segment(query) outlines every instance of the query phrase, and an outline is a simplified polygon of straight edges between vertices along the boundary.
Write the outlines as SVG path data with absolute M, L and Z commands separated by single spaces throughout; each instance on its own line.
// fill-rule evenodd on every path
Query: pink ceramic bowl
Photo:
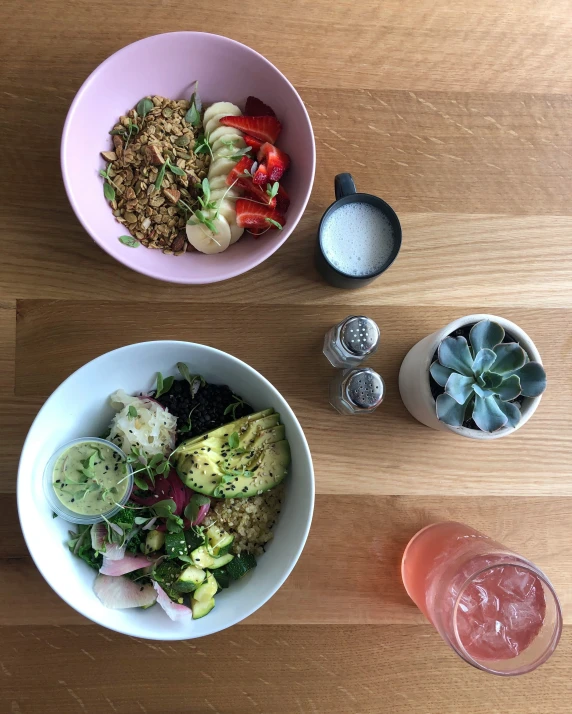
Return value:
M 310 196 L 315 170 L 315 146 L 311 122 L 300 96 L 280 71 L 261 55 L 244 45 L 222 36 L 193 32 L 176 32 L 149 37 L 127 46 L 104 61 L 88 78 L 78 92 L 70 108 L 63 131 L 61 150 L 62 173 L 68 197 L 77 217 L 91 237 L 109 254 L 128 267 L 153 278 L 183 284 L 201 284 L 217 282 L 242 274 L 258 265 L 275 252 L 288 238 L 300 220 Z M 283 231 L 270 231 L 257 241 L 248 234 L 221 254 L 209 255 L 193 252 L 179 257 L 163 255 L 160 251 L 124 246 L 117 238 L 127 232 L 115 220 L 103 195 L 102 180 L 97 171 L 105 165 L 99 152 L 110 148 L 109 131 L 119 117 L 135 106 L 142 97 L 153 93 L 175 99 L 189 98 L 195 80 L 199 80 L 199 92 L 204 105 L 221 100 L 231 101 L 242 107 L 248 95 L 255 95 L 274 109 L 283 126 L 278 145 L 291 156 L 291 167 L 282 183 L 292 199 Z

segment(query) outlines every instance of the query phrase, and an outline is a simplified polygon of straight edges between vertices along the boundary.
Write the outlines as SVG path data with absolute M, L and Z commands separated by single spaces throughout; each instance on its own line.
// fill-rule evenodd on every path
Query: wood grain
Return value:
M 540 714 L 569 714 L 569 670 L 572 665 L 572 636 L 566 631 L 555 657 L 535 674 L 515 681 L 488 677 L 462 664 L 431 629 L 419 626 L 341 627 L 244 626 L 200 640 L 168 643 L 146 642 L 91 626 L 0 627 L 3 649 L 0 664 L 0 675 L 3 687 L 2 713 L 89 714 L 100 712 L 162 714 L 169 712 L 200 714 L 268 714 L 328 712 L 334 714 L 394 712 L 398 714 L 458 714 L 469 706 L 474 714 Z M 224 666 L 224 682 L 217 682 L 217 667 Z M 30 677 L 30 662 L 43 662 Z
M 0 157 L 0 449 L 0 714 L 195 712 L 201 714 L 386 714 L 568 714 L 572 697 L 572 561 L 572 412 L 572 311 L 572 17 L 569 0 L 362 0 L 273 2 L 271 31 L 260 31 L 260 3 L 244 0 L 240 4 L 139 0 L 136 10 L 117 16 L 117 2 L 4 0 L 0 5 Z M 266 375 L 287 398 L 305 429 L 314 458 L 318 497 L 309 542 L 294 572 L 274 598 L 243 625 L 201 641 L 168 644 L 136 641 L 88 624 L 49 589 L 33 565 L 18 528 L 14 494 L 19 453 L 30 424 L 46 397 L 72 371 L 104 351 L 135 341 L 163 338 L 202 341 L 233 353 Z M 69 103 L 88 74 L 114 50 L 149 34 L 187 28 L 228 34 L 268 56 L 299 89 L 315 128 L 318 164 L 310 205 L 295 232 L 279 252 L 248 275 L 213 286 L 188 287 L 157 283 L 117 265 L 86 236 L 68 204 L 59 174 L 59 139 Z M 556 656 L 535 674 L 515 681 L 483 676 L 456 659 L 408 600 L 399 579 L 399 561 L 405 542 L 421 525 L 443 518 L 464 520 L 532 559 L 549 574 L 562 600 L 566 625 Z M 411 419 L 399 400 L 396 383 L 400 360 L 415 341 L 460 315 L 483 310 L 515 320 L 534 338 L 546 364 L 550 385 L 534 418 L 514 436 L 485 446 L 429 430 Z M 403 226 L 403 249 L 393 268 L 365 290 L 343 293 L 324 284 L 312 266 L 318 220 L 333 198 L 333 177 L 350 170 L 359 189 L 380 195 L 396 209 Z M 327 405 L 327 387 L 333 371 L 319 352 L 325 329 L 347 315 L 366 312 L 381 324 L 383 346 L 370 362 L 386 378 L 387 398 L 375 416 L 361 420 L 339 417 Z M 364 544 L 348 555 L 348 542 Z M 336 554 L 324 560 L 324 547 Z
M 552 581 L 561 599 L 565 623 L 572 623 L 572 556 L 568 548 L 562 546 L 568 536 L 572 519 L 572 498 L 542 498 L 520 497 L 511 499 L 509 508 L 505 498 L 404 496 L 370 497 L 343 495 L 318 495 L 314 519 L 306 547 L 292 574 L 277 594 L 262 608 L 247 620 L 245 624 L 297 624 L 301 625 L 364 624 L 428 624 L 406 595 L 399 576 L 401 556 L 408 541 L 419 529 L 432 522 L 449 519 L 465 521 L 529 558 L 545 571 Z M 0 602 L 5 603 L 0 613 L 0 625 L 10 625 L 14 621 L 37 625 L 86 623 L 84 619 L 59 599 L 43 581 L 30 559 L 22 539 L 15 536 L 16 522 L 13 496 L 0 496 L 0 510 L 11 515 L 4 521 L 0 521 Z M 325 550 L 337 554 L 335 558 L 324 557 Z

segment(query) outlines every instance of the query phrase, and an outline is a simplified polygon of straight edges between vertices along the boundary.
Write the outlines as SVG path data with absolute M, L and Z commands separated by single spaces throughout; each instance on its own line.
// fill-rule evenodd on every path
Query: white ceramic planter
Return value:
M 523 347 L 532 361 L 542 362 L 539 352 L 530 337 L 514 323 L 504 318 L 488 314 L 473 314 L 458 319 L 420 341 L 410 349 L 402 363 L 399 375 L 399 390 L 404 404 L 413 417 L 425 425 L 436 430 L 449 431 L 464 437 L 480 440 L 488 440 L 497 439 L 511 434 L 526 423 L 539 405 L 541 397 L 525 398 L 521 406 L 521 419 L 517 427 L 505 427 L 496 432 L 490 433 L 463 427 L 452 427 L 438 420 L 435 403 L 430 387 L 429 369 L 434 355 L 441 341 L 456 330 L 468 324 L 472 324 L 487 319 L 497 322 Z

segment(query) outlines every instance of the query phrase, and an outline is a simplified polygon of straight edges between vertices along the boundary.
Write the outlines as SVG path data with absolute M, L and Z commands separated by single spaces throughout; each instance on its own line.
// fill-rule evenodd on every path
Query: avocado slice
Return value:
M 233 422 L 204 435 L 199 441 L 195 439 L 186 442 L 180 447 L 173 460 L 179 477 L 190 488 L 203 494 L 229 498 L 254 496 L 278 485 L 287 474 L 291 459 L 289 445 L 286 439 L 285 428 L 280 422 L 278 413 L 265 411 Z M 234 443 L 236 439 L 231 438 L 232 434 L 238 435 L 238 446 Z
M 251 422 L 270 416 L 274 413 L 274 409 L 269 409 L 256 413 L 252 414 L 225 425 L 205 434 L 195 437 L 185 442 L 185 445 L 189 445 L 201 442 L 208 435 L 209 438 L 224 438 L 226 434 L 230 434 L 233 431 L 238 431 Z M 231 431 L 228 430 L 232 427 Z

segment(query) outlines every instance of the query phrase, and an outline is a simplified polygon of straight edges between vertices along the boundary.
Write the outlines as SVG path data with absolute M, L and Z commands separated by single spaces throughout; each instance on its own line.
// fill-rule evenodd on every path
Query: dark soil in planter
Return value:
M 461 336 L 465 338 L 469 342 L 470 329 L 477 323 L 472 323 L 461 327 L 449 334 L 449 336 L 455 338 Z M 438 384 L 429 373 L 430 387 L 433 398 L 436 400 L 439 395 L 444 393 L 445 389 Z M 472 429 L 479 430 L 476 424 L 472 418 L 464 420 L 463 427 Z M 504 343 L 515 342 L 519 344 L 518 340 L 505 331 Z M 521 406 L 525 398 L 521 395 L 512 401 L 520 406 Z M 438 351 L 436 350 L 432 358 L 431 363 L 438 359 Z

